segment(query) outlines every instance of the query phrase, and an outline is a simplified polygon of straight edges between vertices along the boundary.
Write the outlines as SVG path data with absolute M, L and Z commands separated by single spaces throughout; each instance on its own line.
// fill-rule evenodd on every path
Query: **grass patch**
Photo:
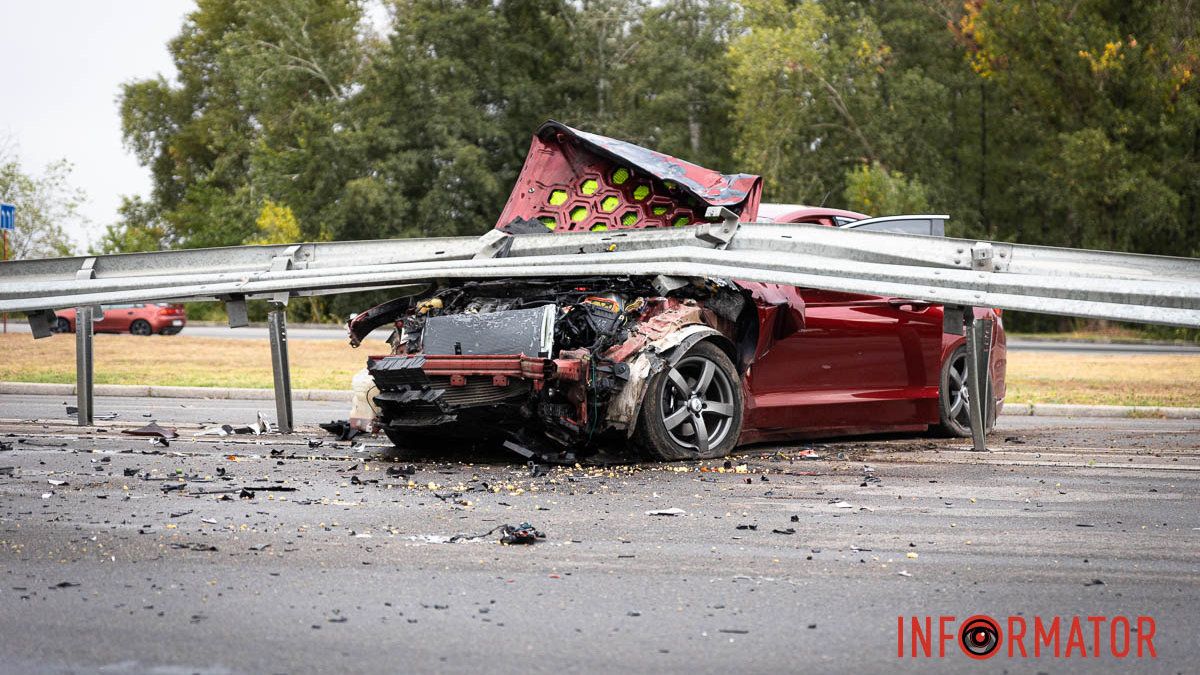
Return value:
M 1082 355 L 1047 352 L 1010 352 L 1008 357 L 1007 400 L 1013 403 L 1061 403 L 1154 406 L 1200 406 L 1200 355 Z M 102 334 L 95 336 L 95 381 L 99 384 L 127 384 L 181 386 L 272 388 L 269 342 L 264 339 L 227 339 L 180 336 L 139 336 Z M 348 389 L 351 376 L 365 365 L 366 356 L 389 352 L 385 342 L 372 339 L 356 350 L 336 340 L 294 340 L 289 347 L 293 388 L 304 389 Z M 75 378 L 75 336 L 58 335 L 34 342 L 27 334 L 0 335 L 0 381 L 73 383 Z
M 173 386 L 230 387 L 271 389 L 273 385 L 269 342 L 265 339 L 229 339 L 155 335 L 147 337 L 115 334 L 97 334 L 94 343 L 95 355 L 94 376 L 96 384 L 127 384 Z M 348 389 L 352 375 L 364 367 L 367 356 L 389 353 L 389 346 L 381 340 L 369 340 L 356 349 L 339 340 L 293 340 L 288 343 L 292 386 L 298 389 Z M 27 334 L 0 334 L 0 381 L 75 383 L 75 340 L 73 335 L 58 335 L 35 341 Z
M 1138 406 L 1170 406 L 1197 407 L 1200 403 L 1200 355 L 1181 354 L 1177 355 L 1083 355 L 1046 352 L 1008 352 L 1006 401 L 1012 403 L 1059 403 Z
M 1182 345 L 1194 344 L 1196 340 L 1189 340 L 1186 336 L 1174 335 L 1166 333 L 1158 334 L 1128 329 L 1114 329 L 1105 331 L 1091 330 L 1078 330 L 1074 331 L 1029 333 L 1025 332 L 1005 332 L 1009 341 L 1016 340 L 1045 341 L 1067 341 L 1106 344 L 1151 344 L 1160 343 Z

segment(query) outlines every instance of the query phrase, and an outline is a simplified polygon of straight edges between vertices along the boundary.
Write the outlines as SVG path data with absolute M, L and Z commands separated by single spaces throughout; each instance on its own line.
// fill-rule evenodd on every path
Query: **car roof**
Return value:
M 868 215 L 847 210 L 825 207 L 796 204 L 763 203 L 759 206 L 756 220 L 763 222 L 787 223 L 804 221 L 815 218 L 826 217 L 838 217 L 856 220 L 867 219 Z

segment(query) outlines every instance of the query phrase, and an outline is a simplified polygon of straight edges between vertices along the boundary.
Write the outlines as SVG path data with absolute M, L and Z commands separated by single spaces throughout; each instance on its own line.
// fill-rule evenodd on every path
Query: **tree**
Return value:
M 1108 0 L 1026 5 L 971 1 L 958 25 L 974 69 L 1004 103 L 1003 114 L 1011 120 L 1011 134 L 995 139 L 997 150 L 1014 159 L 997 178 L 1015 198 L 1008 200 L 1022 210 L 1009 216 L 1036 225 L 1015 230 L 1022 239 L 1065 245 L 1183 254 L 1200 252 L 1200 95 L 1194 75 L 1200 65 L 1199 20 L 1189 2 L 1131 3 Z
M 92 248 L 92 254 L 101 254 L 154 251 L 174 248 L 176 244 L 168 228 L 161 219 L 156 204 L 139 196 L 129 197 L 122 197 L 122 203 L 118 210 L 119 218 L 117 222 L 107 226 L 100 239 Z
M 839 16 L 837 3 L 789 2 L 782 0 L 744 0 L 743 32 L 731 43 L 732 84 L 736 100 L 737 155 L 744 169 L 761 173 L 773 200 L 823 203 L 845 191 L 847 176 L 861 165 L 891 167 L 893 142 L 888 122 L 896 113 L 885 104 L 885 92 L 880 76 L 887 72 L 892 53 L 873 20 L 853 6 L 845 7 Z
M 396 0 L 391 36 L 385 48 L 375 54 L 365 77 L 358 110 L 363 123 L 373 130 L 367 152 L 368 170 L 352 184 L 351 203 L 362 209 L 362 218 L 348 219 L 334 235 L 340 238 L 477 234 L 492 226 L 523 163 L 530 132 L 548 117 L 569 109 L 585 89 L 582 78 L 573 70 L 575 49 L 569 29 L 570 6 L 559 0 Z
M 924 186 L 909 180 L 900 171 L 889 171 L 877 163 L 852 168 L 848 173 L 845 193 L 846 207 L 870 214 L 874 213 L 887 214 L 922 213 L 929 209 L 928 200 Z
M 628 33 L 627 62 L 621 70 L 614 93 L 613 132 L 627 140 L 713 168 L 733 170 L 732 153 L 734 137 L 729 131 L 733 109 L 730 91 L 730 62 L 726 54 L 734 29 L 735 7 L 727 0 L 669 0 L 642 7 L 632 21 Z
M 356 0 L 201 0 L 169 47 L 179 73 L 176 84 L 159 78 L 124 85 L 120 105 L 126 143 L 152 172 L 155 185 L 151 200 L 171 239 L 183 246 L 235 245 L 255 236 L 255 218 L 267 198 L 293 209 L 305 238 L 321 237 L 332 212 L 340 213 L 348 182 L 361 172 L 351 157 L 363 141 L 360 129 L 347 114 L 364 62 L 364 36 L 358 31 L 362 12 Z
M 41 174 L 30 173 L 23 168 L 14 151 L 0 145 L 0 202 L 12 204 L 16 207 L 15 230 L 8 233 L 8 259 L 26 259 L 73 255 L 73 246 L 64 226 L 69 223 L 86 224 L 86 220 L 79 211 L 86 198 L 83 191 L 70 185 L 71 164 L 64 159 L 50 163 Z

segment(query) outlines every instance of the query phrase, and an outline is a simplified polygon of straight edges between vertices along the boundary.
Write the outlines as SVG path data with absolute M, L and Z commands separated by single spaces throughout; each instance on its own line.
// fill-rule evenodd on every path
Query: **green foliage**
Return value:
M 1017 210 L 996 211 L 996 231 L 1025 240 L 1054 244 L 1184 254 L 1200 252 L 1197 205 L 1200 192 L 1200 100 L 1194 75 L 1200 62 L 1199 19 L 1186 2 L 1128 3 L 1110 0 L 1087 0 L 1079 3 L 969 3 L 958 24 L 972 67 L 998 104 L 992 110 L 1000 135 L 993 135 L 992 151 L 1006 158 L 989 178 L 997 196 L 1012 193 Z
M 849 171 L 846 179 L 845 202 L 849 209 L 877 215 L 888 215 L 926 212 L 929 207 L 925 187 L 918 182 L 908 179 L 899 171 L 890 172 L 877 162 L 869 165 L 864 164 Z
M 201 0 L 169 47 L 178 71 L 177 83 L 159 78 L 125 84 L 120 101 L 125 142 L 152 171 L 157 218 L 172 241 L 184 246 L 213 246 L 239 244 L 256 235 L 255 221 L 266 199 L 290 205 L 305 238 L 317 238 L 332 215 L 340 214 L 346 183 L 361 173 L 355 153 L 365 142 L 362 130 L 353 122 L 351 105 L 365 59 L 365 41 L 359 37 L 360 4 L 352 0 Z
M 107 226 L 98 243 L 92 247 L 91 252 L 97 254 L 140 252 L 171 249 L 173 243 L 166 227 L 159 217 L 157 206 L 138 196 L 122 198 L 122 203 L 118 210 L 120 218 L 117 222 Z
M 85 221 L 79 210 L 85 198 L 84 193 L 69 184 L 71 164 L 64 160 L 53 162 L 39 175 L 31 173 L 24 169 L 13 152 L 0 145 L 0 202 L 12 204 L 16 207 L 15 230 L 8 233 L 8 259 L 25 259 L 72 255 L 73 247 L 64 227 L 64 223 Z
M 1200 255 L 1200 14 L 1185 0 L 1144 3 L 1098 0 L 1076 2 L 768 0 L 386 0 L 391 19 L 381 35 L 364 22 L 363 0 L 200 0 L 169 47 L 180 73 L 174 81 L 157 78 L 125 84 L 120 99 L 125 142 L 154 175 L 151 199 L 128 201 L 100 244 L 101 250 L 224 245 L 262 240 L 259 217 L 276 204 L 289 210 L 288 227 L 267 238 L 343 239 L 478 234 L 492 225 L 522 164 L 530 132 L 548 118 L 640 143 L 714 168 L 763 174 L 767 200 L 849 207 L 877 215 L 926 210 L 951 214 L 951 235 L 1183 255 Z M 321 311 L 340 316 L 359 307 L 355 299 L 334 298 Z
M 258 236 L 247 243 L 259 245 L 284 244 L 298 241 L 300 237 L 300 228 L 293 211 L 286 205 L 278 204 L 268 199 L 266 200 L 256 221 Z
M 164 230 L 159 240 L 182 246 L 227 245 L 259 240 L 255 222 L 267 202 L 288 205 L 304 239 L 339 239 L 476 234 L 491 227 L 523 162 L 531 131 L 548 118 L 622 136 L 714 166 L 730 166 L 728 63 L 725 54 L 735 12 L 727 0 L 671 0 L 651 5 L 637 0 L 391 0 L 387 37 L 374 34 L 363 22 L 361 4 L 353 0 L 201 0 L 170 47 L 180 74 L 176 83 L 158 77 L 124 86 L 121 107 L 126 143 L 154 175 L 154 222 Z M 103 246 L 144 245 L 140 214 L 131 210 L 106 238 Z

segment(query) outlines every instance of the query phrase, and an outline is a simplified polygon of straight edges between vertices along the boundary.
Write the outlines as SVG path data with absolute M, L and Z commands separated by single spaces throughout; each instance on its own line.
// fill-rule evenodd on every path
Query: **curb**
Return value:
M 274 400 L 274 391 L 270 389 L 126 385 L 98 384 L 93 387 L 95 396 L 173 398 L 261 400 Z M 0 394 L 75 396 L 75 384 L 0 382 Z M 293 389 L 293 400 L 350 402 L 350 392 L 346 390 Z
M 1006 416 L 1062 416 L 1067 417 L 1200 419 L 1200 408 L 1192 407 L 1123 406 L 1099 405 L 1005 403 L 1000 414 Z M 273 400 L 274 392 L 270 389 L 125 385 L 100 384 L 94 386 L 94 394 L 98 396 L 213 399 Z M 0 382 L 0 394 L 74 396 L 76 392 L 74 384 Z M 350 402 L 350 392 L 345 390 L 294 389 L 293 400 Z
M 1154 418 L 1177 419 L 1200 419 L 1200 408 L 1189 407 L 1125 406 L 1103 405 L 1056 404 L 1004 403 L 1001 415 L 1008 416 L 1049 416 L 1111 418 Z

